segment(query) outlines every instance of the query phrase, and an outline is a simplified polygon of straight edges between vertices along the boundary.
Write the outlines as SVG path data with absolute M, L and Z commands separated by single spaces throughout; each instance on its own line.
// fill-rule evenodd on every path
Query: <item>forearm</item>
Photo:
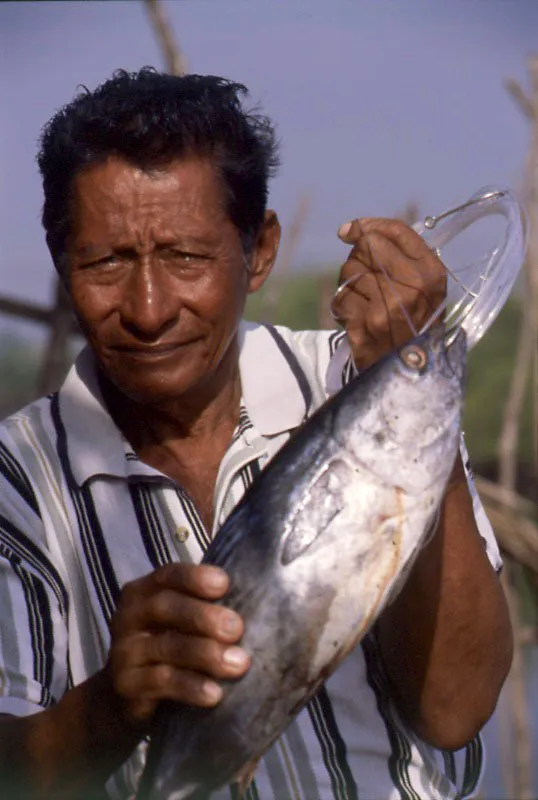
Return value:
M 9 788 L 9 796 L 26 800 L 71 800 L 76 797 L 100 798 L 105 796 L 104 785 L 109 776 L 129 757 L 140 737 L 125 729 L 121 722 L 122 716 L 104 673 L 100 672 L 82 684 L 69 691 L 56 706 L 31 716 L 21 718 L 6 716 L 0 717 L 0 787 L 5 793 Z
M 471 739 L 492 713 L 511 662 L 512 638 L 505 598 L 498 578 L 488 560 L 484 545 L 475 525 L 471 501 L 462 467 L 459 462 L 443 505 L 438 529 L 432 540 L 421 553 L 402 592 L 380 620 L 379 631 L 380 646 L 397 705 L 408 722 L 424 740 L 444 749 L 457 749 Z

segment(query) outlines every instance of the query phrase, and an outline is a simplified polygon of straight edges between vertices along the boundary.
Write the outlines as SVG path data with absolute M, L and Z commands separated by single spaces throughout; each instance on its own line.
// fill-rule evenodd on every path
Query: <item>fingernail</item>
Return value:
M 207 570 L 205 578 L 206 584 L 208 584 L 209 588 L 216 590 L 223 590 L 227 587 L 228 581 L 226 573 L 218 568 L 212 567 Z
M 204 694 L 208 701 L 216 703 L 221 700 L 223 694 L 223 690 L 220 686 L 212 681 L 205 681 L 202 688 Z
M 221 620 L 221 630 L 226 633 L 231 634 L 238 633 L 240 629 L 241 624 L 238 618 L 235 614 L 225 614 Z
M 339 227 L 338 231 L 338 235 L 339 237 L 344 238 L 348 235 L 350 231 L 352 226 L 352 222 L 346 222 Z
M 241 647 L 230 647 L 223 652 L 223 661 L 230 666 L 239 668 L 245 666 L 248 661 L 248 655 Z

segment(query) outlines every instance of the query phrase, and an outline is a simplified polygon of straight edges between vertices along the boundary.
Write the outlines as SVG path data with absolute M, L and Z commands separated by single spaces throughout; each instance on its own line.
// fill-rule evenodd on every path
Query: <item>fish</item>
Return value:
M 203 797 L 233 780 L 246 787 L 258 761 L 346 657 L 356 647 L 403 585 L 419 552 L 437 526 L 441 504 L 459 450 L 467 349 L 463 330 L 448 348 L 442 324 L 438 324 L 359 374 L 328 400 L 300 427 L 258 477 L 224 523 L 204 555 L 203 563 L 217 565 L 227 571 L 232 585 L 221 602 L 241 614 L 246 626 L 241 645 L 251 656 L 251 667 L 241 679 L 223 682 L 223 699 L 216 708 L 202 709 L 174 703 L 163 708 L 150 741 L 146 765 L 137 796 L 140 800 L 180 800 Z

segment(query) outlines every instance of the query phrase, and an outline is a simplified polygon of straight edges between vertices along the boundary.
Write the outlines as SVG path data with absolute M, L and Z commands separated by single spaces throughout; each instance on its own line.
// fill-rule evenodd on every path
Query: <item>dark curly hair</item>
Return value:
M 43 129 L 37 159 L 43 182 L 44 200 L 42 221 L 56 269 L 66 279 L 65 250 L 70 228 L 70 201 L 74 177 L 86 167 L 101 162 L 111 155 L 119 156 L 136 166 L 147 171 L 192 154 L 212 159 L 223 183 L 229 216 L 239 232 L 244 250 L 248 252 L 262 223 L 267 202 L 268 181 L 276 172 L 279 162 L 274 128 L 266 116 L 242 108 L 240 97 L 249 94 L 245 86 L 219 77 L 198 75 L 174 76 L 146 67 L 135 73 L 120 70 L 92 92 L 84 88 L 71 102 L 57 112 Z

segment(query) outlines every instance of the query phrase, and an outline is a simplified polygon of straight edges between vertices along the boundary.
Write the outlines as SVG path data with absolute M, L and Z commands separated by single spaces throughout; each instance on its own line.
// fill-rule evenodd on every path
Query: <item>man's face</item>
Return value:
M 232 356 L 231 346 L 248 292 L 262 285 L 275 257 L 268 243 L 258 244 L 248 262 L 254 271 L 249 273 L 237 229 L 229 219 L 223 201 L 223 190 L 211 162 L 199 159 L 177 161 L 150 174 L 120 159 L 110 157 L 106 162 L 89 168 L 76 177 L 73 195 L 73 227 L 67 250 L 70 292 L 75 312 L 105 374 L 128 397 L 142 403 L 166 402 L 205 390 Z

